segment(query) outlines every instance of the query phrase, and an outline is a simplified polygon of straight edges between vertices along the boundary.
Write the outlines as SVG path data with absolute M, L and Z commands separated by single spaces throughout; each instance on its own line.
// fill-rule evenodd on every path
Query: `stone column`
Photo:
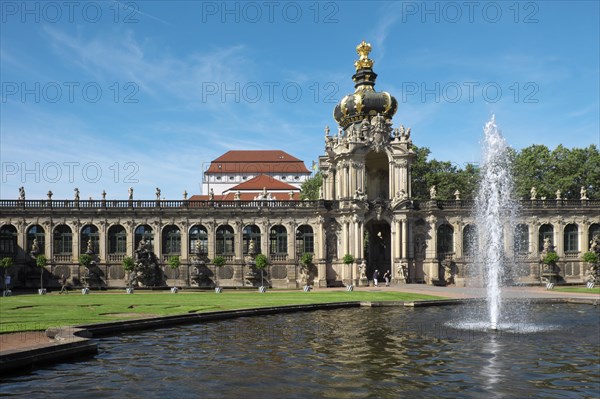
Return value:
M 216 233 L 217 221 L 210 221 L 202 225 L 207 229 L 207 253 L 208 251 L 207 257 L 212 260 L 215 256 L 216 250 Z
M 243 233 L 244 223 L 239 221 L 235 221 L 234 224 L 234 258 L 239 261 L 242 261 L 244 257 L 243 250 Z
M 556 253 L 560 257 L 564 259 L 564 224 L 561 220 L 555 224 L 551 224 L 554 226 L 554 244 Z
M 134 232 L 135 228 L 135 223 L 132 221 L 126 221 L 124 224 L 124 228 L 126 229 L 127 239 L 127 256 L 134 257 L 135 243 L 135 236 Z
M 107 251 L 108 253 L 108 240 L 107 233 L 108 223 L 105 221 L 99 221 L 98 224 L 98 232 L 99 236 L 98 247 L 97 252 L 98 250 L 98 256 L 101 262 L 107 262 L 108 260 Z
M 528 224 L 529 228 L 529 251 L 530 251 L 529 255 L 537 258 L 540 251 L 539 246 L 539 224 L 535 222 L 531 222 Z
M 79 221 L 75 221 L 70 224 L 71 225 L 67 224 L 70 228 L 72 232 L 72 236 L 71 261 L 79 264 L 78 260 L 80 255 L 81 250 L 80 245 L 80 231 L 81 225 Z
M 44 254 L 49 261 L 53 261 L 53 249 L 54 245 L 53 238 L 53 230 L 54 224 L 50 221 L 46 221 L 41 224 L 44 229 L 45 235 L 45 246 L 42 253 Z
M 394 198 L 396 191 L 396 164 L 393 160 L 389 162 L 389 172 L 388 170 L 389 176 L 388 188 L 389 190 L 388 199 Z
M 162 245 L 163 225 L 159 220 L 149 225 L 152 227 L 154 234 L 153 233 L 154 239 L 154 251 L 158 259 L 161 264 L 163 263 L 162 252 Z
M 405 217 L 402 221 L 402 237 L 401 235 L 402 242 L 402 246 L 401 257 L 405 259 L 409 257 L 408 252 L 408 243 L 409 239 L 408 232 L 408 221 Z
M 315 262 L 318 266 L 318 275 L 316 278 L 315 285 L 319 287 L 326 287 L 326 265 L 325 261 L 326 255 L 326 247 L 325 249 L 326 242 L 325 221 L 322 216 L 317 216 L 317 228 L 313 230 L 315 233 L 315 248 L 317 252 Z
M 182 262 L 186 262 L 190 259 L 189 252 L 189 224 L 187 221 L 181 222 L 181 226 L 177 226 L 180 228 L 181 246 L 181 251 L 180 258 Z

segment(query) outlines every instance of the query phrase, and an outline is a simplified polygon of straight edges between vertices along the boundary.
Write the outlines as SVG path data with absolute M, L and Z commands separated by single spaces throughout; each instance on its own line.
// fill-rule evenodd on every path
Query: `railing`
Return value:
M 53 256 L 53 260 L 56 262 L 71 262 L 72 258 L 72 254 L 56 254 Z
M 287 252 L 282 254 L 270 254 L 269 257 L 271 261 L 276 261 L 274 262 L 281 261 L 286 261 L 288 258 Z
M 216 254 L 216 256 L 221 256 L 227 261 L 225 262 L 230 262 L 234 260 L 235 259 L 235 255 L 233 254 Z
M 126 256 L 126 254 L 108 254 L 108 261 L 112 263 L 120 262 L 124 261 L 123 260 Z
M 577 260 L 581 257 L 579 251 L 570 251 L 564 253 L 564 258 L 570 260 Z
M 292 200 L 252 200 L 248 201 L 234 200 L 221 201 L 217 200 L 82 200 L 0 200 L 0 208 L 27 209 L 35 208 L 52 209 L 145 209 L 153 208 L 166 209 L 188 209 L 251 208 L 313 208 L 324 207 L 328 209 L 338 209 L 341 202 L 351 202 L 351 199 L 339 201 L 309 200 L 304 201 Z M 526 210 L 532 209 L 565 208 L 600 208 L 600 200 L 596 199 L 584 200 L 522 200 L 518 201 L 520 208 Z M 450 210 L 472 209 L 474 205 L 474 200 L 412 200 L 413 209 L 434 208 Z M 390 200 L 384 201 L 373 201 L 370 205 L 381 204 L 388 207 L 392 204 Z
M 0 208 L 67 208 L 74 209 L 105 208 L 109 209 L 148 208 L 187 208 L 192 209 L 223 208 L 254 208 L 265 207 L 288 208 L 310 208 L 322 205 L 325 201 L 317 201 L 309 200 L 305 201 L 291 200 L 253 200 L 247 201 L 235 200 L 219 201 L 211 200 L 213 201 L 204 200 L 200 201 L 192 200 L 78 200 L 0 200 Z

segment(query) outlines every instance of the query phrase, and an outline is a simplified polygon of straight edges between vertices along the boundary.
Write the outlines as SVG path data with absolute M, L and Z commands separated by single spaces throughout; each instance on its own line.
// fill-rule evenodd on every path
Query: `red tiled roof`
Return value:
M 246 173 L 250 174 L 267 173 L 310 173 L 302 161 L 281 150 L 231 150 L 211 162 L 211 164 L 205 173 L 232 173 L 241 174 Z
M 231 192 L 238 191 L 261 190 L 265 187 L 267 191 L 276 190 L 299 191 L 299 188 L 286 183 L 269 176 L 262 174 L 247 181 L 233 187 L 225 191 Z

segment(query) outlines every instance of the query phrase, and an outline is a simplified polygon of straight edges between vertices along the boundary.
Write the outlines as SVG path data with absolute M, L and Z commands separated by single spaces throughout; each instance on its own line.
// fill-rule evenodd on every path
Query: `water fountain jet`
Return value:
M 475 217 L 478 228 L 478 247 L 476 259 L 476 263 L 483 266 L 483 277 L 486 289 L 487 306 L 490 330 L 497 330 L 499 327 L 502 304 L 502 282 L 505 277 L 505 261 L 507 257 L 504 253 L 504 238 L 511 238 L 512 234 L 505 234 L 504 227 L 513 225 L 516 217 L 517 203 L 512 199 L 513 185 L 508 154 L 508 147 L 496 124 L 494 115 L 484 126 L 484 136 L 482 144 L 481 177 L 478 191 L 475 202 Z

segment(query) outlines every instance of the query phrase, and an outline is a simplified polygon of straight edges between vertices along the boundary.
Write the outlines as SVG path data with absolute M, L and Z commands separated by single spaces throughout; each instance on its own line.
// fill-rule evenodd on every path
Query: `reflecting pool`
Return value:
M 515 319 L 510 330 L 488 331 L 455 322 L 471 310 L 466 306 L 419 308 L 358 308 L 245 318 L 126 334 L 100 340 L 100 352 L 97 356 L 76 362 L 57 365 L 25 375 L 3 379 L 0 385 L 0 396 L 55 397 L 110 397 L 295 398 L 405 398 L 425 397 L 448 398 L 521 398 L 525 397 L 566 398 L 598 397 L 600 390 L 600 308 L 591 305 L 545 304 L 532 305 L 524 328 Z

